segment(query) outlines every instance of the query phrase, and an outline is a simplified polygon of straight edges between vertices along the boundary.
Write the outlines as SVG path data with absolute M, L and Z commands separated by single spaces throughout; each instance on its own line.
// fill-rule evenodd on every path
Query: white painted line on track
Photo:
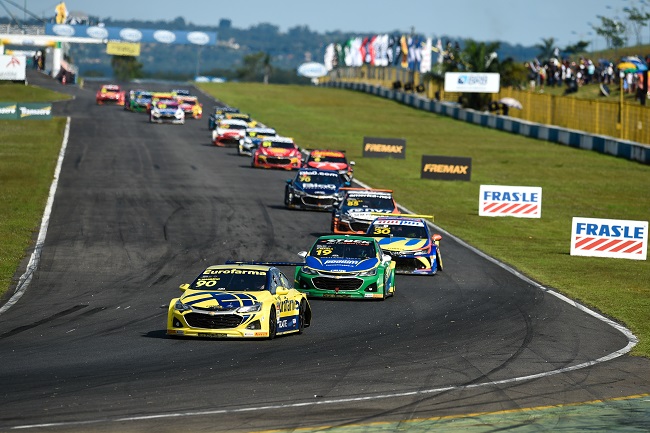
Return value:
M 37 240 L 25 271 L 21 276 L 12 297 L 0 309 L 0 314 L 2 314 L 14 305 L 23 295 L 27 289 L 32 279 L 33 275 L 39 264 L 42 250 L 47 232 L 52 208 L 60 174 L 61 168 L 68 142 L 71 118 L 67 117 L 62 144 L 49 193 Z

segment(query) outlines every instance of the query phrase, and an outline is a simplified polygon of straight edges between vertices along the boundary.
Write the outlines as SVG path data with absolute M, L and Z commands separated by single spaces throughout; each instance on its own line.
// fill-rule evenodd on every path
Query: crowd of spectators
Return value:
M 604 59 L 593 60 L 582 56 L 577 60 L 552 58 L 548 61 L 542 63 L 537 59 L 524 63 L 528 76 L 529 90 L 543 92 L 546 86 L 566 86 L 565 94 L 577 92 L 580 87 L 590 84 L 602 84 L 605 90 L 611 85 L 618 85 L 621 74 L 623 79 L 623 92 L 630 94 L 635 94 L 639 98 L 639 91 L 644 90 L 643 81 L 644 74 L 627 71 L 619 71 L 615 62 Z

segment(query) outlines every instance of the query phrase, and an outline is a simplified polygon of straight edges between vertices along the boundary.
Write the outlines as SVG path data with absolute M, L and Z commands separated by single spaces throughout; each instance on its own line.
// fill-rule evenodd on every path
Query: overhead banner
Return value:
M 474 93 L 498 93 L 500 89 L 500 73 L 472 73 L 446 72 L 444 80 L 444 92 L 451 92 Z
M 570 255 L 583 256 L 618 258 L 638 260 L 647 260 L 648 232 L 648 221 L 615 220 L 574 217 L 572 221 L 571 248 Z
M 462 180 L 467 181 L 471 180 L 471 158 L 463 157 L 435 156 L 426 155 L 422 155 L 421 178 L 441 180 Z
M 508 186 L 480 185 L 479 208 L 479 216 L 510 216 L 522 218 L 541 218 L 542 191 L 541 187 Z
M 388 158 L 393 157 L 391 158 L 405 159 L 406 140 L 402 139 L 392 138 L 364 137 L 363 144 L 363 157 Z
M 15 81 L 25 81 L 26 77 L 26 56 L 0 55 L 0 80 Z
M 109 41 L 106 46 L 106 54 L 112 55 L 123 56 L 131 56 L 136 57 L 140 55 L 141 47 L 140 43 L 125 42 L 113 41 Z
M 215 45 L 217 38 L 217 32 L 190 31 L 186 31 L 159 29 L 143 29 L 112 27 L 77 25 L 59 24 L 47 23 L 45 30 L 46 35 L 53 35 L 75 37 L 85 37 L 109 41 L 116 41 L 146 43 L 181 44 L 206 45 Z

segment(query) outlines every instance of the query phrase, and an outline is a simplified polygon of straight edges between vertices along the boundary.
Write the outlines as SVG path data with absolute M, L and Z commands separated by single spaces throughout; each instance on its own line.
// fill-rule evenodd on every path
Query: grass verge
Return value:
M 505 262 L 548 287 L 553 288 L 625 324 L 641 339 L 633 351 L 634 355 L 650 356 L 650 263 L 646 261 L 569 256 L 571 220 L 574 216 L 648 221 L 650 206 L 650 167 L 635 162 L 489 129 L 408 107 L 389 100 L 347 90 L 301 86 L 225 83 L 200 85 L 203 89 L 220 100 L 237 107 L 277 129 L 280 134 L 292 136 L 301 147 L 346 149 L 350 159 L 356 161 L 355 176 L 374 187 L 393 189 L 396 200 L 412 210 L 426 214 L 433 213 L 437 224 L 483 251 Z M 494 218 L 477 216 L 480 184 L 527 186 L 543 187 L 542 219 Z M 423 180 L 419 178 L 422 154 L 472 157 L 472 178 L 471 182 Z M 403 138 L 407 140 L 406 160 L 362 159 L 363 136 Z
M 31 243 L 34 234 L 39 228 L 61 145 L 66 119 L 55 118 L 50 120 L 0 120 L 0 296 L 4 294 L 11 285 L 13 276 Z M 0 100 L 10 102 L 44 102 L 68 99 L 70 96 L 37 87 L 4 82 L 0 84 Z

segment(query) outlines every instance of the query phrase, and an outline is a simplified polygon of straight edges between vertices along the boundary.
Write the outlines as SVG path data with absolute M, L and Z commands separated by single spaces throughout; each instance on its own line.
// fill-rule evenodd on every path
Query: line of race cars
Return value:
M 394 295 L 396 274 L 432 275 L 443 269 L 440 248 L 441 235 L 432 233 L 427 220 L 433 216 L 401 214 L 390 190 L 352 188 L 354 162 L 348 161 L 344 151 L 325 149 L 302 150 L 292 138 L 278 135 L 276 130 L 261 123 L 235 108 L 218 106 L 213 108 L 208 120 L 212 143 L 219 147 L 236 147 L 239 155 L 251 158 L 251 167 L 296 170 L 295 177 L 286 180 L 284 202 L 286 208 L 331 212 L 331 234 L 318 237 L 309 250 L 298 253 L 303 262 L 260 262 L 232 261 L 208 267 L 192 283 L 180 285 L 182 296 L 170 300 L 167 318 L 167 335 L 175 337 L 248 338 L 273 338 L 277 335 L 303 332 L 311 323 L 311 308 L 308 298 L 385 299 Z M 277 266 L 296 266 L 292 282 Z
M 157 92 L 140 89 L 124 90 L 117 84 L 104 84 L 96 93 L 96 104 L 101 105 L 110 103 L 123 106 L 125 110 L 135 112 L 147 112 L 150 123 L 161 123 L 184 124 L 186 118 L 202 119 L 203 108 L 197 97 L 190 94 L 189 90 L 183 89 L 176 89 L 166 92 Z

